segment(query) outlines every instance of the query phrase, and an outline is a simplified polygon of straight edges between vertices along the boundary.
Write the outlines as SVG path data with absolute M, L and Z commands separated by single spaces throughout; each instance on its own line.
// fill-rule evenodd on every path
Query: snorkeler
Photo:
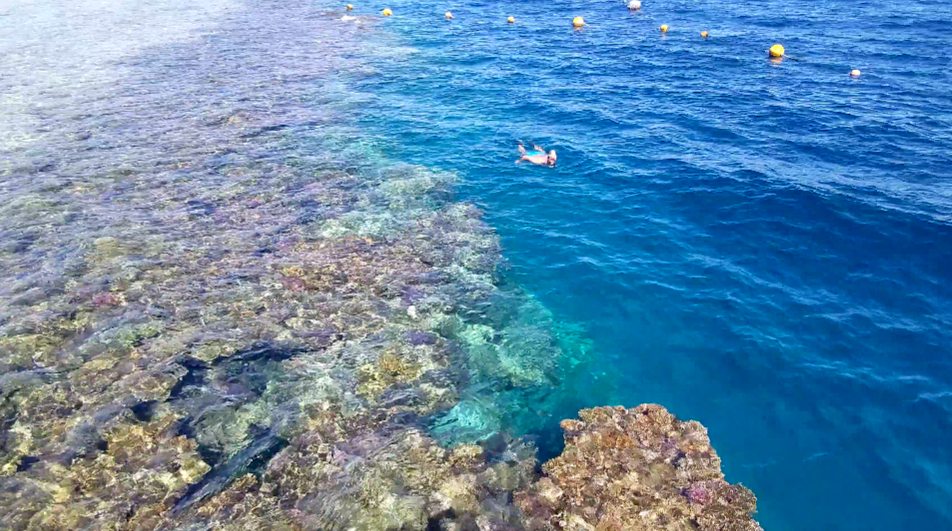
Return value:
M 551 167 L 555 166 L 557 159 L 556 150 L 551 150 L 547 154 L 543 148 L 533 143 L 533 152 L 527 152 L 523 144 L 519 142 L 518 147 L 521 157 L 516 162 L 516 164 L 525 161 L 540 165 L 547 165 Z

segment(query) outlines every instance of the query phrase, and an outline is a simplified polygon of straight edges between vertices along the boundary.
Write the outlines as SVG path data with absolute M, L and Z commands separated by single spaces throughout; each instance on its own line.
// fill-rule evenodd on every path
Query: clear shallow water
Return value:
M 157 365 L 238 348 L 252 368 L 186 366 L 185 384 L 155 394 L 182 418 L 212 471 L 206 489 L 279 436 L 295 433 L 294 408 L 330 398 L 360 409 L 356 366 L 375 360 L 385 333 L 405 338 L 407 303 L 433 314 L 450 307 L 461 319 L 447 334 L 462 346 L 467 383 L 459 386 L 459 404 L 426 420 L 433 434 L 447 442 L 476 440 L 500 429 L 537 436 L 543 456 L 560 451 L 557 422 L 585 406 L 656 402 L 708 426 L 729 480 L 746 484 L 759 495 L 760 520 L 767 529 L 948 528 L 952 498 L 949 237 L 952 106 L 947 60 L 940 52 L 952 26 L 946 5 L 839 2 L 809 5 L 646 2 L 643 12 L 631 15 L 620 3 L 390 4 L 397 17 L 380 21 L 377 6 L 358 5 L 354 22 L 337 5 L 220 3 L 122 6 L 38 3 L 0 11 L 4 65 L 2 114 L 2 314 L 5 392 L 36 371 L 55 392 L 69 387 L 85 401 L 69 418 L 110 419 L 101 402 L 127 398 L 129 376 Z M 340 250 L 334 261 L 376 255 L 375 240 L 435 237 L 457 256 L 439 274 L 439 292 L 402 290 L 383 304 L 355 310 L 304 291 L 290 271 L 308 245 L 349 235 L 371 239 L 366 248 Z M 449 218 L 431 217 L 450 197 L 452 181 L 461 195 L 482 205 L 511 268 L 490 288 L 485 263 L 495 260 L 494 238 L 464 210 Z M 560 151 L 555 170 L 513 165 L 518 137 Z M 57 345 L 24 362 L 17 347 L 53 330 Z M 290 336 L 309 353 L 241 348 Z M 797 61 L 768 62 L 762 51 L 778 40 Z M 350 334 L 331 363 L 319 354 L 341 329 Z M 58 444 L 29 450 L 39 463 L 23 472 L 40 474 Z M 383 254 L 377 267 L 391 275 L 402 259 Z M 567 27 L 576 14 L 591 25 L 578 33 Z M 5 434 L 5 450 L 19 451 L 22 440 Z M 423 245 L 416 251 L 439 263 L 437 249 Z M 858 81 L 845 76 L 852 67 L 865 71 Z
M 587 343 L 578 327 L 564 326 L 530 293 L 501 275 L 498 238 L 472 205 L 456 200 L 455 173 L 407 163 L 384 153 L 391 141 L 356 122 L 369 98 L 355 83 L 376 73 L 375 62 L 407 54 L 372 19 L 355 26 L 311 3 L 176 5 L 39 2 L 3 8 L 3 61 L 12 74 L 0 80 L 5 102 L 0 115 L 0 333 L 0 510 L 9 529 L 175 529 L 238 524 L 251 528 L 355 529 L 424 528 L 449 520 L 517 520 L 511 494 L 533 481 L 536 451 L 531 442 L 499 434 L 516 418 L 523 435 L 552 421 L 523 407 L 555 389 L 568 366 L 583 367 Z M 473 505 L 463 514 L 450 511 L 440 489 L 454 480 L 466 481 Z M 488 481 L 458 467 L 461 458 L 486 472 Z M 436 443 L 485 443 L 445 450 Z M 245 500 L 240 510 L 229 492 Z
M 583 404 L 656 402 L 708 426 L 730 481 L 741 481 L 759 495 L 760 520 L 766 529 L 938 529 L 952 526 L 952 217 L 952 96 L 949 58 L 942 51 L 952 30 L 952 10 L 942 2 L 680 2 L 657 0 L 630 14 L 620 2 L 437 3 L 393 1 L 394 18 L 385 22 L 415 53 L 389 58 L 359 87 L 370 95 L 361 123 L 391 139 L 390 155 L 459 172 L 464 194 L 485 208 L 487 221 L 500 233 L 513 278 L 538 296 L 558 317 L 585 326 L 597 363 L 578 381 L 568 379 L 545 413 L 561 419 Z M 559 165 L 554 170 L 514 165 L 517 138 L 559 150 Z M 769 61 L 763 50 L 780 41 L 794 60 Z M 580 14 L 590 25 L 572 32 L 569 21 Z M 542 448 L 558 452 L 555 435 Z M 662 22 L 672 27 L 665 37 L 656 30 Z M 855 67 L 864 73 L 858 80 L 846 76 Z M 454 21 L 441 20 L 446 8 L 454 11 Z

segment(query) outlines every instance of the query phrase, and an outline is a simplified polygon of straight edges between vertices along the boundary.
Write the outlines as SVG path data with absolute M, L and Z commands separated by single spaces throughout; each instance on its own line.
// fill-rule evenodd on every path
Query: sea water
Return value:
M 2 250 L 6 265 L 0 323 L 13 338 L 24 314 L 81 282 L 89 254 L 117 255 L 124 240 L 161 250 L 165 266 L 176 267 L 196 250 L 213 254 L 234 242 L 255 242 L 249 254 L 264 257 L 282 245 L 282 229 L 314 221 L 316 207 L 300 196 L 306 171 L 332 164 L 364 177 L 405 162 L 454 178 L 459 199 L 476 202 L 501 240 L 507 267 L 498 281 L 501 331 L 473 326 L 460 335 L 475 365 L 487 344 L 511 356 L 511 373 L 546 382 L 530 392 L 501 386 L 495 373 L 478 374 L 456 407 L 430 420 L 430 432 L 447 442 L 476 440 L 500 429 L 535 439 L 544 458 L 561 451 L 558 422 L 586 406 L 655 402 L 707 426 L 730 482 L 742 482 L 759 496 L 759 520 L 767 530 L 938 529 L 952 527 L 952 249 L 952 92 L 944 48 L 952 31 L 952 9 L 942 2 L 889 3 L 846 0 L 819 3 L 646 1 L 641 11 L 629 12 L 622 2 L 479 2 L 456 5 L 398 0 L 385 6 L 359 4 L 346 20 L 343 6 L 325 2 L 110 4 L 89 0 L 75 3 L 41 2 L 0 7 L 2 113 Z M 362 213 L 322 227 L 376 237 L 401 220 L 391 212 Z M 518 140 L 558 151 L 556 168 L 515 165 Z M 234 205 L 276 204 L 250 225 L 229 226 Z M 241 277 L 258 274 L 256 262 L 245 262 L 226 293 L 241 305 Z M 789 57 L 771 61 L 764 50 L 780 41 Z M 195 287 L 188 295 L 207 298 L 226 288 Z M 549 363 L 565 367 L 553 381 L 544 369 Z M 570 28 L 575 15 L 589 22 L 581 31 Z M 394 9 L 394 18 L 377 17 L 383 7 Z
M 360 89 L 371 95 L 361 123 L 389 138 L 392 156 L 459 171 L 464 194 L 485 208 L 487 221 L 500 233 L 513 280 L 527 287 L 560 319 L 583 325 L 598 360 L 585 375 L 564 384 L 551 415 L 568 418 L 580 406 L 657 402 L 708 427 L 729 479 L 749 486 L 759 497 L 759 521 L 770 530 L 952 529 L 952 80 L 946 48 L 952 40 L 952 8 L 945 2 L 824 1 L 820 2 L 655 0 L 630 13 L 621 2 L 534 1 L 454 3 L 394 1 L 388 26 L 413 53 L 380 61 L 380 75 L 364 80 Z M 515 164 L 517 140 L 558 150 L 555 169 Z M 789 57 L 770 61 L 765 50 L 779 42 Z M 584 16 L 587 27 L 572 31 L 574 16 Z M 558 452 L 558 434 L 547 438 L 550 453 Z M 455 19 L 441 20 L 448 7 Z

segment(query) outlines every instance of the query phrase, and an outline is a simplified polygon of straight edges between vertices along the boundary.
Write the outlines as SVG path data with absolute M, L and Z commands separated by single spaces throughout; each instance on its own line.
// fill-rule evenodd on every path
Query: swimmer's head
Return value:
M 555 166 L 557 159 L 557 155 L 555 150 L 552 150 L 548 153 L 547 158 L 547 164 L 550 166 Z

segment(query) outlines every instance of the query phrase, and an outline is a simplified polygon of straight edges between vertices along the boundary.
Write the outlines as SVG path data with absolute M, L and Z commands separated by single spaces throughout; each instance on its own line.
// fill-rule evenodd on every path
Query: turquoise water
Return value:
M 630 14 L 621 2 L 390 2 L 396 16 L 383 24 L 397 45 L 413 51 L 378 61 L 379 74 L 358 84 L 367 98 L 361 124 L 389 139 L 388 155 L 458 172 L 462 194 L 483 207 L 488 221 L 500 234 L 513 279 L 533 292 L 558 318 L 584 326 L 598 362 L 563 385 L 548 405 L 531 404 L 557 420 L 586 405 L 658 402 L 707 426 L 730 480 L 743 482 L 759 496 L 759 521 L 769 530 L 939 529 L 952 527 L 952 95 L 946 46 L 952 33 L 952 11 L 948 3 L 919 1 L 899 5 L 880 1 L 776 2 L 684 2 L 657 0 Z M 514 166 L 516 140 L 533 141 L 560 154 L 557 168 Z M 771 62 L 763 51 L 780 41 L 791 58 Z M 543 431 L 543 450 L 558 452 L 558 435 Z M 589 26 L 572 32 L 570 19 L 581 14 Z M 452 9 L 454 21 L 441 20 L 445 9 Z M 672 27 L 665 37 L 656 29 L 663 23 Z M 855 80 L 847 75 L 854 67 L 864 72 Z
M 419 363 L 446 364 L 430 382 L 451 398 L 422 406 L 421 390 L 408 385 L 385 396 L 399 412 L 446 444 L 484 440 L 501 431 L 534 439 L 544 459 L 562 450 L 558 422 L 587 406 L 655 402 L 707 426 L 730 482 L 742 482 L 759 496 L 759 520 L 768 530 L 941 529 L 952 527 L 952 184 L 952 94 L 946 45 L 952 30 L 952 9 L 942 2 L 646 2 L 633 14 L 620 2 L 441 3 L 396 1 L 392 19 L 376 15 L 383 6 L 357 4 L 353 14 L 325 1 L 107 4 L 86 0 L 0 7 L 0 367 L 0 494 L 42 499 L 29 481 L 61 481 L 56 462 L 96 458 L 105 426 L 134 425 L 166 413 L 178 419 L 175 435 L 193 441 L 209 472 L 171 500 L 180 509 L 225 486 L 239 471 L 267 469 L 270 457 L 299 432 L 307 408 L 325 400 L 358 413 L 371 407 L 357 382 L 388 347 L 426 353 Z M 366 260 L 365 268 L 346 272 L 370 288 L 344 293 L 330 281 L 324 293 L 294 273 L 297 266 L 341 267 Z M 519 140 L 559 151 L 555 169 L 514 164 Z M 764 50 L 781 41 L 791 57 L 771 62 Z M 584 16 L 589 26 L 573 32 L 573 16 Z M 464 202 L 479 204 L 487 227 Z M 454 348 L 433 348 L 437 334 Z

